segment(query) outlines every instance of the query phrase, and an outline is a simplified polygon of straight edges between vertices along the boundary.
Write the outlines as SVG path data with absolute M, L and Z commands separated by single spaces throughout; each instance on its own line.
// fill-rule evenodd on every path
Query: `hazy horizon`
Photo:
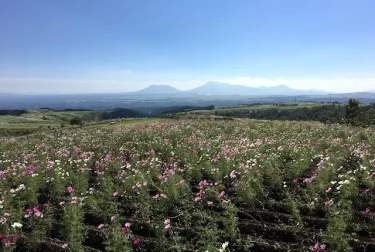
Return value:
M 358 92 L 375 90 L 375 51 L 372 47 L 375 43 L 375 17 L 372 12 L 375 8 L 375 2 L 371 0 L 333 0 L 328 2 L 323 0 L 310 1 L 288 0 L 282 2 L 269 0 L 255 1 L 239 0 L 227 1 L 223 0 L 185 1 L 162 0 L 158 1 L 144 0 L 130 1 L 116 0 L 108 1 L 90 0 L 53 2 L 40 0 L 6 1 L 0 3 L 0 28 L 2 32 L 0 43 L 0 92 L 46 94 L 67 94 L 129 92 L 139 90 L 154 84 L 168 85 L 181 90 L 188 90 L 202 85 L 210 81 L 216 81 L 253 87 L 286 85 L 291 88 L 303 90 L 320 90 L 330 92 Z

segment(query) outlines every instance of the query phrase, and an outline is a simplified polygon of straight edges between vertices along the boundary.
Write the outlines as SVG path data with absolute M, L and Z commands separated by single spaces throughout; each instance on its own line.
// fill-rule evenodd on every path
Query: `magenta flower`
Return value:
M 319 244 L 320 243 L 316 242 L 313 248 L 315 251 L 319 250 Z
M 332 206 L 334 203 L 332 199 L 327 202 L 326 203 L 327 206 Z
M 73 187 L 70 186 L 66 188 L 69 193 L 73 193 L 75 191 Z
M 133 243 L 135 245 L 139 245 L 141 243 L 141 239 L 139 238 L 138 238 L 134 240 Z
M 223 190 L 219 195 L 218 197 L 221 198 L 223 198 L 225 194 L 225 192 Z
M 370 208 L 366 208 L 366 210 L 365 211 L 361 211 L 361 214 L 364 215 L 368 214 L 370 212 Z

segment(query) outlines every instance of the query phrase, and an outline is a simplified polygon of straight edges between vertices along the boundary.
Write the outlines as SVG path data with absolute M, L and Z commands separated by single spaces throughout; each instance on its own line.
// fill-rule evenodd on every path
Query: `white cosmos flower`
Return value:
M 12 228 L 21 228 L 23 225 L 20 223 L 16 222 L 10 226 L 14 227 Z

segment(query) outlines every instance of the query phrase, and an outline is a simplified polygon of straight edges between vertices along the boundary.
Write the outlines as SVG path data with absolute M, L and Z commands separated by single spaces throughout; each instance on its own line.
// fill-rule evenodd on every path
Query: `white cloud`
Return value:
M 127 91 L 126 85 L 124 86 L 122 81 L 116 80 L 83 79 L 70 79 L 48 78 L 0 78 L 0 92 L 21 93 L 35 93 L 39 94 L 62 93 L 86 93 L 109 92 L 121 92 Z

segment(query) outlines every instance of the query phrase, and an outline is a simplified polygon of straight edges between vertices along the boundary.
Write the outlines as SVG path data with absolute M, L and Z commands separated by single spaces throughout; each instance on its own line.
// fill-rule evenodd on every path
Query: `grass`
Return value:
M 119 119 L 111 121 L 97 122 L 92 123 L 84 126 L 84 128 L 112 128 L 121 127 L 134 124 L 144 124 L 155 123 L 165 121 L 168 119 L 143 118 L 139 118 L 135 119 L 131 118 L 132 119 Z
M 0 136 L 13 136 L 26 135 L 31 133 L 40 132 L 44 130 L 57 129 L 62 127 L 60 125 L 69 126 L 69 122 L 71 118 L 78 117 L 82 119 L 82 120 L 89 121 L 95 120 L 98 112 L 85 111 L 71 112 L 54 112 L 47 110 L 29 110 L 28 113 L 24 114 L 20 116 L 0 116 Z

